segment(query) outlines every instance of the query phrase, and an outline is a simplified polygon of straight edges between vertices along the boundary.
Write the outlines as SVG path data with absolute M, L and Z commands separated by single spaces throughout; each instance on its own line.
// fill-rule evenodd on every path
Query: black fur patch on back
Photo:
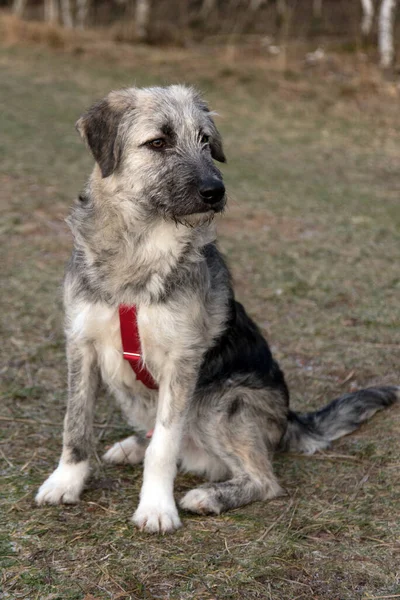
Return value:
M 227 379 L 240 377 L 242 384 L 254 389 L 273 388 L 281 391 L 287 400 L 289 395 L 283 374 L 277 363 L 273 358 L 267 342 L 257 326 L 247 314 L 243 306 L 234 299 L 228 270 L 220 253 L 214 244 L 210 244 L 203 249 L 206 257 L 210 272 L 215 281 L 214 285 L 217 287 L 222 284 L 221 280 L 225 279 L 224 285 L 230 287 L 230 297 L 228 316 L 225 329 L 219 338 L 205 354 L 198 381 L 198 388 L 220 383 L 225 383 Z
M 227 413 L 229 418 L 231 418 L 235 416 L 235 415 L 239 413 L 243 406 L 243 401 L 240 397 L 236 397 L 232 402 L 228 408 L 228 409 Z

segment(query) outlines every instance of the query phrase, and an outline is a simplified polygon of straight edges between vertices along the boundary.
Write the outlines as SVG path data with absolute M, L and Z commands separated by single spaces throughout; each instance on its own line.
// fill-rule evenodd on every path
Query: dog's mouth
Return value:
M 188 227 L 192 228 L 202 226 L 200 225 L 208 224 L 212 222 L 216 213 L 214 210 L 210 210 L 203 212 L 198 212 L 186 215 L 184 215 L 175 218 L 176 222 Z

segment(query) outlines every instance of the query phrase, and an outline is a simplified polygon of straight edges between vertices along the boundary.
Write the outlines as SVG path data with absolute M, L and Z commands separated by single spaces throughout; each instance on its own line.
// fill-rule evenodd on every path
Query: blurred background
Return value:
M 397 0 L 95 0 L 1 0 L 0 6 L 8 7 L 15 16 L 32 20 L 40 20 L 52 25 L 59 24 L 68 29 L 102 28 L 107 30 L 112 40 L 132 42 L 145 42 L 158 45 L 173 44 L 188 46 L 198 43 L 213 44 L 232 44 L 238 41 L 268 54 L 277 55 L 285 52 L 288 40 L 313 40 L 314 44 L 335 43 L 346 50 L 377 47 L 381 65 L 386 69 L 394 63 L 395 49 L 394 40 L 398 35 L 400 23 L 396 19 Z M 306 59 L 310 64 L 324 59 L 324 50 L 320 48 Z
M 59 459 L 66 392 L 66 377 L 61 283 L 73 242 L 65 220 L 94 163 L 73 125 L 86 108 L 114 88 L 185 83 L 199 87 L 215 112 L 229 162 L 222 169 L 228 192 L 228 207 L 217 223 L 220 243 L 233 273 L 237 295 L 263 330 L 285 372 L 295 410 L 311 410 L 347 391 L 375 384 L 399 384 L 400 340 L 400 170 L 400 8 L 395 0 L 50 0 L 0 0 L 0 241 L 1 247 L 0 344 L 0 462 L 1 466 L 0 557 L 4 598 L 41 600 L 160 599 L 205 600 L 367 600 L 399 597 L 399 407 L 378 415 L 357 433 L 337 441 L 330 450 L 312 457 L 276 456 L 275 469 L 288 496 L 266 503 L 256 503 L 219 517 L 184 516 L 184 528 L 171 537 L 150 538 L 134 530 L 129 520 L 136 505 L 142 479 L 141 468 L 103 466 L 98 458 L 108 445 L 131 433 L 103 391 L 96 416 L 93 476 L 79 506 L 34 508 L 33 495 Z M 177 498 L 202 481 L 194 477 L 179 474 L 176 485 Z

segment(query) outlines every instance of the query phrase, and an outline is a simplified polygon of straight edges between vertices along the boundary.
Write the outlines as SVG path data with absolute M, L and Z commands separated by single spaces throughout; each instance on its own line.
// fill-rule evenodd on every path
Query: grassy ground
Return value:
M 293 405 L 299 409 L 313 408 L 350 389 L 377 383 L 397 383 L 400 354 L 399 299 L 399 100 L 394 86 L 339 72 L 335 74 L 287 72 L 285 78 L 257 60 L 239 59 L 233 64 L 210 56 L 171 51 L 115 49 L 113 54 L 51 53 L 40 47 L 0 49 L 0 194 L 2 218 L 2 373 L 1 394 L 2 524 L 3 597 L 48 600 L 120 598 L 334 600 L 400 597 L 399 547 L 399 407 L 378 415 L 357 433 L 335 443 L 330 451 L 308 458 L 288 455 L 276 457 L 276 471 L 289 496 L 266 503 L 257 503 L 216 518 L 184 515 L 184 528 L 170 537 L 149 537 L 133 529 L 129 519 L 137 503 L 142 469 L 106 467 L 94 459 L 95 471 L 79 506 L 34 508 L 35 490 L 58 462 L 65 397 L 65 379 L 60 282 L 72 241 L 63 220 L 92 163 L 74 130 L 73 123 L 88 104 L 117 86 L 184 81 L 198 84 L 218 111 L 229 162 L 224 171 L 230 195 L 230 207 L 219 223 L 221 242 L 233 270 L 239 296 L 267 334 L 290 383 Z M 99 452 L 128 432 L 118 414 L 111 414 L 108 396 L 100 401 L 96 431 Z M 175 493 L 180 496 L 198 482 L 192 476 L 178 476 Z

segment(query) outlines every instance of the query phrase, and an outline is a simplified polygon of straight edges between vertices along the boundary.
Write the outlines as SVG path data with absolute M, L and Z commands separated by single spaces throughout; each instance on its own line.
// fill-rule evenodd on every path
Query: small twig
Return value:
M 344 460 L 350 460 L 356 462 L 360 464 L 364 464 L 365 462 L 356 457 L 349 455 L 334 453 L 327 454 L 320 451 L 318 453 L 309 455 L 301 454 L 293 454 L 298 458 L 303 458 L 309 460 L 309 459 L 324 460 L 337 460 L 335 459 Z
M 385 542 L 376 538 L 367 536 L 363 536 L 362 535 L 363 539 L 374 541 L 379 543 L 376 545 L 388 547 L 392 548 L 392 547 L 397 544 L 389 543 Z
M 310 585 L 297 581 L 281 577 L 277 578 L 282 581 L 285 581 L 293 584 L 298 585 L 305 587 L 306 587 L 310 590 L 313 595 L 314 593 Z
M 0 453 L 3 458 L 7 463 L 9 466 L 13 468 L 14 467 L 13 463 L 9 460 L 2 449 L 0 447 Z
M 372 466 L 368 469 L 366 474 L 358 481 L 356 485 L 355 490 L 351 497 L 351 501 L 355 500 L 364 484 L 368 481 L 369 477 L 374 465 L 370 465 Z
M 81 538 L 86 537 L 88 532 L 86 530 L 85 532 L 80 534 L 76 536 L 71 540 L 68 541 L 68 544 L 72 544 L 73 542 L 78 540 L 79 539 L 83 539 Z
M 224 538 L 224 543 L 226 550 L 229 553 L 227 554 L 231 554 L 231 553 L 228 546 L 226 538 Z
M 101 441 L 105 433 L 107 426 L 109 426 L 114 411 L 112 405 L 110 405 L 108 413 L 105 424 L 104 423 L 105 427 L 101 428 L 101 430 L 98 436 L 98 441 Z
M 26 498 L 32 494 L 32 490 L 29 490 L 28 492 L 11 505 L 11 506 L 7 512 L 8 513 L 9 513 L 15 510 L 22 510 L 18 508 L 17 509 L 17 505 Z
M 36 457 L 37 455 L 37 450 L 35 450 L 35 451 L 30 459 L 22 466 L 20 470 L 23 471 L 28 468 L 28 467 Z
M 94 447 L 93 446 L 92 450 L 99 467 L 103 468 L 104 465 L 103 464 L 99 456 L 96 448 Z
M 369 596 L 369 595 L 364 597 L 363 600 L 380 600 L 387 599 L 400 598 L 400 594 L 397 594 L 393 595 L 375 596 Z
M 32 377 L 30 365 L 28 361 L 26 361 L 25 364 L 25 368 L 27 373 L 29 384 L 32 388 L 33 384 L 33 379 Z
M 347 383 L 354 377 L 355 373 L 355 372 L 353 369 L 343 380 L 339 382 L 339 385 L 343 385 Z
M 39 420 L 22 418 L 18 418 L 2 416 L 0 414 L 0 421 L 13 422 L 29 424 L 46 425 L 63 426 L 63 422 L 56 422 Z M 128 426 L 120 425 L 112 425 L 107 423 L 103 424 L 99 423 L 94 423 L 92 427 L 103 429 L 114 429 L 119 430 L 126 429 Z
M 267 527 L 260 537 L 254 541 L 259 542 L 263 540 L 271 531 L 284 517 L 291 508 L 293 505 L 294 501 L 292 498 L 289 503 L 285 510 L 281 514 L 271 525 Z
M 396 343 L 377 343 L 373 342 L 363 341 L 361 346 L 367 346 L 381 348 L 392 347 L 399 348 L 400 344 Z M 349 346 L 357 346 L 361 345 L 357 342 L 354 342 L 346 341 L 346 345 Z M 337 346 L 338 345 L 342 345 L 342 341 L 337 343 L 331 345 Z M 396 596 L 386 596 L 386 599 L 387 598 L 394 597 L 400 597 L 400 595 Z M 385 598 L 384 596 L 379 598 Z
M 100 571 L 114 583 L 121 591 L 123 595 L 128 596 L 129 594 L 109 573 L 108 571 L 105 572 L 103 568 L 99 565 L 99 567 Z M 118 594 L 118 597 L 121 597 L 121 594 Z
M 99 507 L 100 508 L 106 512 L 113 513 L 113 514 L 117 514 L 117 511 L 115 511 L 111 509 L 104 507 L 101 505 L 95 502 L 91 501 L 87 501 L 86 504 L 87 504 Z
M 294 517 L 296 511 L 299 503 L 299 500 L 298 500 L 295 505 L 288 525 L 287 530 L 290 530 Z M 294 502 L 294 497 L 293 500 Z

